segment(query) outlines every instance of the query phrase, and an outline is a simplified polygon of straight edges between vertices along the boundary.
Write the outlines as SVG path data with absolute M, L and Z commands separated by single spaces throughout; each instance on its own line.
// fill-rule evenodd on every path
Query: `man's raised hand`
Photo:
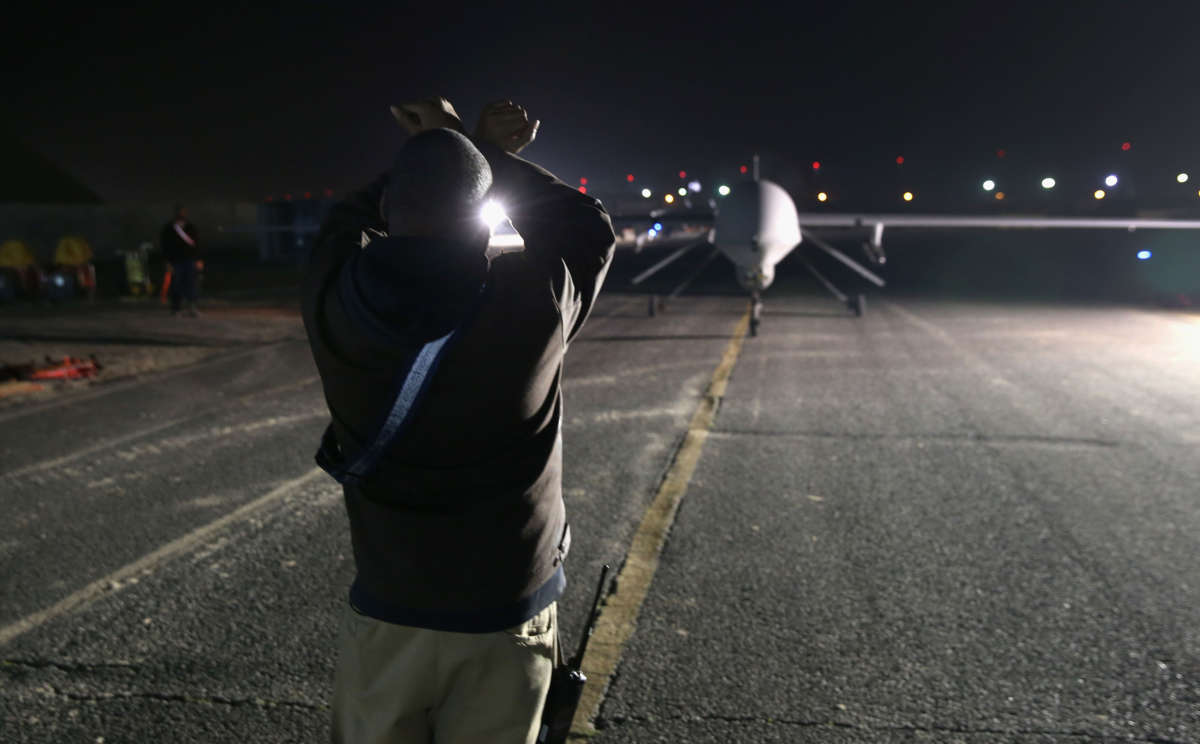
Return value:
M 447 128 L 463 133 L 464 129 L 461 119 L 450 102 L 445 97 L 435 97 L 422 101 L 393 105 L 389 108 L 397 121 L 411 136 L 436 128 Z
M 506 99 L 487 104 L 481 114 L 475 132 L 475 138 L 495 145 L 511 153 L 517 154 L 535 140 L 541 120 L 530 121 L 524 108 Z

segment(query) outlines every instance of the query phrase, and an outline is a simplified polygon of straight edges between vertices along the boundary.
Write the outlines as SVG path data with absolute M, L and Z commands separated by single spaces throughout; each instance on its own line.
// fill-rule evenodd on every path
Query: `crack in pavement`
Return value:
M 7 667 L 17 667 L 40 670 L 45 669 L 55 669 L 67 672 L 88 672 L 100 670 L 114 669 L 135 670 L 141 666 L 132 662 L 96 662 L 92 663 L 72 662 L 61 662 L 39 659 L 21 659 L 0 659 L 0 668 Z
M 250 706 L 264 708 L 284 707 L 318 711 L 329 711 L 328 705 L 298 700 L 278 700 L 263 698 L 238 698 L 216 695 L 194 695 L 154 691 L 135 691 L 101 692 L 86 694 L 67 691 L 50 682 L 43 682 L 32 689 L 48 696 L 59 697 L 76 702 L 97 703 L 127 700 L 149 700 L 158 702 L 209 705 L 222 705 L 230 707 Z M 53 669 L 69 673 L 92 672 L 100 670 L 119 669 L 135 673 L 142 666 L 138 663 L 121 661 L 85 663 L 75 662 L 62 662 L 40 659 L 19 659 L 0 659 L 0 667 L 19 667 L 24 669 L 39 670 Z
M 625 715 L 608 718 L 598 717 L 594 724 L 598 731 L 628 723 L 648 725 L 664 721 L 684 723 L 714 721 L 749 724 L 776 724 L 812 728 L 831 728 L 870 732 L 942 733 L 972 735 L 1035 736 L 1048 736 L 1095 741 L 1109 740 L 1114 741 L 1141 742 L 1148 744 L 1186 744 L 1181 740 L 1155 736 L 1135 738 L 1105 735 L 1082 731 L 1071 731 L 1047 729 L 1015 729 L 931 725 L 927 726 L 909 725 L 876 725 L 827 720 L 790 719 L 756 716 L 706 715 L 645 716 Z
M 133 691 L 85 694 L 66 692 L 55 686 L 47 684 L 40 688 L 43 692 L 50 690 L 55 696 L 78 702 L 93 703 L 116 702 L 127 700 L 147 700 L 165 703 L 175 703 L 239 707 L 248 706 L 267 709 L 281 707 L 325 712 L 331 710 L 328 705 L 296 700 L 273 700 L 262 698 L 235 698 L 219 696 L 200 696 L 152 691 Z

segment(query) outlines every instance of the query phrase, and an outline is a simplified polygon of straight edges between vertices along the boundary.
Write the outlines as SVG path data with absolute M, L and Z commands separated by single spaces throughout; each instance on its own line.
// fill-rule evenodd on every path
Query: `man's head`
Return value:
M 402 147 L 395 160 L 382 208 L 391 236 L 425 236 L 470 243 L 487 244 L 489 228 L 479 215 L 484 199 L 492 184 L 492 173 L 485 158 L 467 137 L 448 129 L 432 129 L 413 136 Z
M 187 207 L 180 203 L 175 204 L 175 220 L 187 220 Z

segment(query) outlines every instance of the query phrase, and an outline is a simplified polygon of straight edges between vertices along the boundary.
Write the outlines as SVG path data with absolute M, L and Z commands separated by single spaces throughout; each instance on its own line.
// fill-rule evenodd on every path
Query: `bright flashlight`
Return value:
M 504 209 L 497 201 L 490 200 L 485 203 L 481 209 L 480 216 L 482 220 L 490 229 L 494 229 L 508 218 Z

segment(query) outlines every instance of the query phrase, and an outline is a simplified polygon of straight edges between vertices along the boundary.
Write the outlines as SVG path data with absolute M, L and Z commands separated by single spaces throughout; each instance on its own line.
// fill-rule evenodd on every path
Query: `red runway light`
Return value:
M 305 192 L 304 194 L 304 198 L 307 199 L 311 199 L 312 195 L 311 192 Z
M 818 161 L 813 161 L 811 165 L 812 169 L 815 170 L 819 170 L 821 167 L 821 163 Z
M 1006 155 L 1006 150 L 1002 148 L 996 150 L 996 154 L 997 158 L 1004 158 Z
M 895 160 L 895 161 L 898 165 L 902 165 L 905 161 L 905 158 L 902 156 L 897 156 Z
M 628 174 L 627 174 L 626 178 L 627 182 L 632 183 L 635 179 L 634 175 L 632 173 Z
M 588 184 L 588 179 L 586 178 L 580 178 L 580 184 L 586 186 L 587 182 Z
M 580 192 L 586 194 L 587 192 L 587 187 L 581 185 L 578 189 Z
M 746 174 L 748 171 L 748 167 L 745 165 L 741 165 L 739 170 L 741 174 Z
M 284 195 L 285 200 L 289 201 L 292 199 L 292 195 L 289 193 Z
M 683 170 L 679 171 L 678 176 L 681 180 L 687 177 L 687 172 Z
M 1131 150 L 1131 142 L 1127 141 L 1126 141 L 1122 143 L 1121 147 L 1122 151 L 1127 151 Z

